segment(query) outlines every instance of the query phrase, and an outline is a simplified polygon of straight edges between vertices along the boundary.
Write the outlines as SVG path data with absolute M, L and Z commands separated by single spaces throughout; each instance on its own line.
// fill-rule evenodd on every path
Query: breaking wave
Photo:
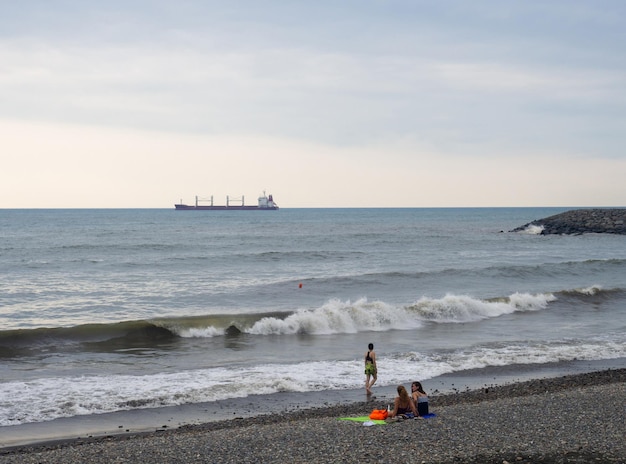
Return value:
M 544 231 L 545 227 L 542 225 L 532 224 L 528 224 L 524 229 L 519 231 L 519 233 L 524 234 L 535 235 L 539 235 Z
M 318 308 L 284 312 L 212 315 L 80 325 L 72 327 L 25 329 L 0 331 L 0 359 L 7 358 L 27 357 L 43 351 L 117 351 L 123 349 L 158 347 L 170 343 L 177 338 L 210 338 L 245 334 L 259 336 L 305 334 L 310 335 L 351 334 L 363 332 L 381 332 L 395 330 L 413 330 L 427 323 L 446 324 L 470 323 L 520 312 L 544 311 L 555 300 L 588 299 L 592 302 L 599 299 L 622 298 L 623 289 L 604 289 L 600 284 L 587 287 L 548 293 L 514 293 L 506 297 L 481 299 L 466 295 L 449 294 L 439 298 L 422 297 L 409 305 L 399 306 L 380 301 L 362 298 L 355 301 L 332 299 Z
M 552 294 L 539 294 L 535 295 L 529 294 L 515 293 L 508 297 L 490 300 L 483 300 L 461 295 L 447 295 L 440 299 L 422 298 L 409 308 L 425 320 L 442 323 L 456 323 L 473 322 L 489 318 L 497 317 L 519 311 L 538 311 L 546 308 L 551 301 L 555 301 L 556 297 Z

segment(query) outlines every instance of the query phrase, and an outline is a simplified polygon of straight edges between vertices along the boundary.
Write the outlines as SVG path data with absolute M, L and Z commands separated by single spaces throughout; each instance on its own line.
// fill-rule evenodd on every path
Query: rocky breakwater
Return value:
M 537 233 L 544 235 L 556 234 L 577 235 L 587 233 L 600 233 L 619 234 L 626 235 L 626 209 L 615 209 L 607 208 L 605 209 L 581 209 L 569 211 L 542 219 L 538 219 L 513 230 L 510 232 L 519 232 L 532 230 L 537 227 Z

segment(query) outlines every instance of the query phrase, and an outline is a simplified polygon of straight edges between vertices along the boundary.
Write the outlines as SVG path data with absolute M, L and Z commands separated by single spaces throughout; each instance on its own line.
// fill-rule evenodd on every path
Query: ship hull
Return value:
M 280 208 L 277 206 L 270 207 L 248 206 L 219 206 L 197 205 L 199 206 L 180 204 L 175 204 L 175 210 L 205 210 L 228 211 L 255 210 L 262 211 L 266 211 L 277 210 Z

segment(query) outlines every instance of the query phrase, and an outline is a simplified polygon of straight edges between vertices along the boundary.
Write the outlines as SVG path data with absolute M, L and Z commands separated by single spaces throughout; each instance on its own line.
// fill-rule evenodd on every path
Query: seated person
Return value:
M 422 386 L 420 382 L 416 381 L 412 383 L 412 399 L 417 409 L 419 416 L 424 416 L 429 414 L 428 401 L 428 395 L 424 391 Z
M 397 388 L 398 395 L 394 401 L 394 409 L 389 413 L 388 417 L 391 418 L 398 416 L 403 416 L 407 418 L 413 417 L 418 415 L 415 405 L 409 396 L 407 391 L 405 387 L 400 384 Z

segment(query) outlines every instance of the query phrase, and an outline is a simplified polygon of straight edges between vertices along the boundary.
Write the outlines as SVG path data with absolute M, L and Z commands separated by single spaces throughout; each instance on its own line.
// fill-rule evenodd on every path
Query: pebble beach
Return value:
M 338 418 L 368 415 L 374 407 L 383 407 L 390 398 L 375 398 L 371 401 L 223 421 L 152 432 L 60 441 L 0 449 L 0 463 L 243 463 L 285 462 L 304 463 L 367 463 L 372 462 L 461 463 L 626 463 L 626 369 L 611 369 L 603 371 L 536 380 L 430 397 L 430 409 L 437 416 L 430 419 L 416 419 L 371 426 Z

